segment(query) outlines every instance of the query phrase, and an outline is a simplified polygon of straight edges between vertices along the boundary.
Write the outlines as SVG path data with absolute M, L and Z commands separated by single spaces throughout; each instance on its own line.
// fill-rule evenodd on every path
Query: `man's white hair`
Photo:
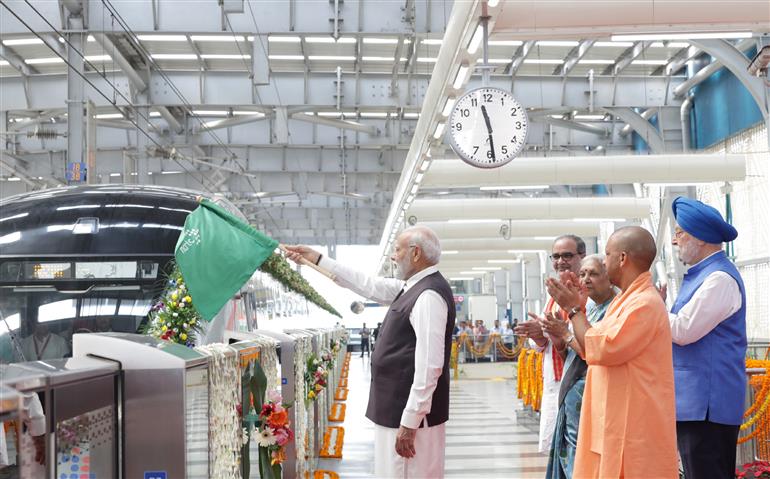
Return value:
M 435 232 L 429 227 L 421 225 L 416 225 L 406 229 L 401 233 L 407 235 L 409 245 L 414 245 L 419 246 L 428 262 L 432 265 L 438 264 L 441 254 L 441 249 L 440 242 Z

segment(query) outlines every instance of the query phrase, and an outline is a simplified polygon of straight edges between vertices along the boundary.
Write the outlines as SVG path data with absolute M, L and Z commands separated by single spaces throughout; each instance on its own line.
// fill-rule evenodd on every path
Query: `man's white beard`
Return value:
M 401 280 L 405 280 L 406 272 L 404 268 L 397 262 L 393 262 L 394 268 L 394 273 L 396 278 Z M 408 267 L 408 262 L 407 265 Z

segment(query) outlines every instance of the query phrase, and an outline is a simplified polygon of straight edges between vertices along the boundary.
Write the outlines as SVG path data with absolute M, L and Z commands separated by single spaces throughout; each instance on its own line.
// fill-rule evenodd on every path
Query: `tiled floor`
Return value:
M 537 452 L 537 435 L 516 422 L 516 410 L 521 408 L 520 401 L 515 398 L 515 382 L 510 380 L 480 380 L 463 379 L 451 382 L 450 419 L 447 425 L 445 472 L 446 478 L 544 478 L 548 458 Z M 352 478 L 359 479 L 373 478 L 373 425 L 364 415 L 367 402 L 370 377 L 368 358 L 362 359 L 354 353 L 350 363 L 349 390 L 346 418 L 344 423 L 345 437 L 342 460 L 320 460 L 317 468 L 336 471 L 342 479 Z

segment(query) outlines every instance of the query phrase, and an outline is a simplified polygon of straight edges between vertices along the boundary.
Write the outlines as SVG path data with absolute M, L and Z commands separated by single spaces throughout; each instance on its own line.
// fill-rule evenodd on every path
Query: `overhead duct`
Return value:
M 615 218 L 647 218 L 650 213 L 650 199 L 642 198 L 589 197 L 591 198 L 517 198 L 451 199 L 417 199 L 407 213 L 407 218 L 414 216 L 417 222 L 471 219 L 515 219 L 519 220 L 532 219 Z M 446 246 L 442 245 L 443 249 L 458 249 Z
M 600 221 L 577 222 L 568 220 L 556 221 L 505 221 L 492 223 L 472 224 L 464 223 L 449 223 L 445 221 L 433 222 L 420 222 L 419 224 L 431 228 L 441 240 L 467 238 L 483 238 L 556 236 L 567 233 L 582 236 L 595 236 L 599 233 Z
M 421 190 L 428 188 L 463 188 L 505 186 L 550 185 L 578 185 L 692 181 L 697 182 L 722 181 L 739 181 L 745 179 L 746 169 L 746 154 L 678 154 L 674 155 L 634 155 L 521 158 L 495 169 L 485 169 L 475 168 L 460 160 L 442 160 L 433 162 L 422 183 Z

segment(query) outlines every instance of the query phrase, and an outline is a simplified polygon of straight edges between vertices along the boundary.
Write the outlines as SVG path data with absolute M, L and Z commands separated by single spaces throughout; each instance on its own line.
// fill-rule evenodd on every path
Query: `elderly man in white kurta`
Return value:
M 288 247 L 290 258 L 298 261 L 303 257 L 334 273 L 338 284 L 379 303 L 390 306 L 379 333 L 377 347 L 372 355 L 370 394 L 366 416 L 375 423 L 375 473 L 376 477 L 401 478 L 441 478 L 444 472 L 445 425 L 449 415 L 449 357 L 455 318 L 454 300 L 450 286 L 438 270 L 440 247 L 436 234 L 427 227 L 416 226 L 406 230 L 397 238 L 392 259 L 396 266 L 398 279 L 369 277 L 327 258 L 304 246 Z

